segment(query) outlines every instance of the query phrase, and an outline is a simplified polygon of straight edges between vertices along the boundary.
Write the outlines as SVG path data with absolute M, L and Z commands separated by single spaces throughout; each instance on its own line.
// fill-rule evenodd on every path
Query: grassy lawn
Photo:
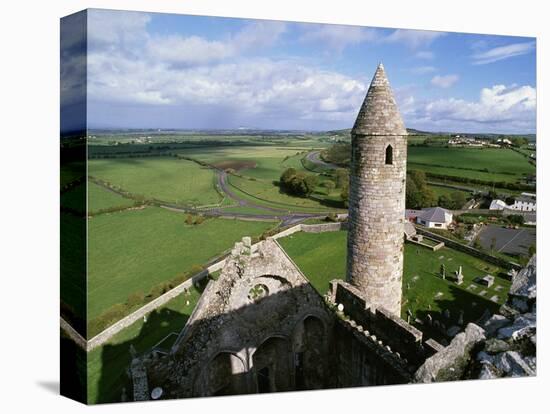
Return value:
M 225 208 L 221 211 L 231 213 L 245 214 L 264 215 L 271 215 L 276 216 L 285 213 L 275 212 L 273 211 L 260 209 L 252 207 L 242 206 L 239 206 L 235 207 L 231 207 Z
M 187 294 L 182 294 L 148 315 L 147 322 L 140 320 L 120 332 L 103 345 L 89 352 L 87 362 L 89 403 L 104 403 L 121 401 L 122 388 L 126 389 L 127 395 L 131 401 L 132 386 L 130 379 L 125 375 L 131 361 L 130 346 L 133 345 L 136 351 L 140 354 L 147 351 L 173 332 L 179 333 L 185 324 L 200 297 L 200 293 L 194 288 Z
M 496 181 L 515 182 L 525 175 L 535 173 L 535 167 L 528 162 L 526 158 L 511 150 L 489 148 L 479 149 L 432 147 L 408 147 L 408 170 L 417 169 L 429 172 L 454 176 L 480 179 L 490 181 Z M 465 167 L 477 170 L 487 169 L 489 172 L 476 171 L 456 168 Z
M 208 168 L 202 167 L 192 161 L 178 160 L 169 157 L 146 158 L 95 159 L 89 161 L 89 175 L 93 176 L 117 186 L 128 192 L 146 197 L 179 204 L 204 205 L 215 204 L 221 202 L 221 195 L 216 191 L 214 171 Z
M 460 311 L 464 310 L 464 322 L 475 321 L 487 309 L 494 312 L 505 300 L 511 283 L 497 275 L 493 287 L 488 288 L 474 282 L 475 278 L 487 274 L 498 275 L 501 269 L 474 257 L 446 247 L 435 252 L 417 245 L 405 243 L 402 316 L 405 320 L 409 309 L 412 314 L 412 321 L 416 318 L 425 319 L 427 312 L 431 313 L 434 319 L 439 317 L 444 321 L 443 313 L 447 308 L 451 313 L 451 317 L 456 321 Z M 310 233 L 298 233 L 279 240 L 279 242 L 308 278 L 316 289 L 323 295 L 328 289 L 329 280 L 345 277 L 346 242 L 347 232 L 340 231 L 316 234 Z M 441 264 L 445 264 L 447 276 L 462 266 L 464 281 L 460 286 L 448 280 L 443 280 L 439 275 Z M 495 295 L 499 297 L 498 305 L 488 300 Z M 471 290 L 467 289 L 472 285 L 476 286 Z M 495 290 L 501 285 L 501 291 Z M 484 296 L 479 294 L 485 290 Z
M 98 185 L 89 181 L 88 184 L 88 211 L 95 212 L 104 209 L 116 207 L 130 207 L 134 205 L 134 200 L 128 199 L 121 196 Z
M 250 177 L 269 181 L 278 180 L 282 172 L 287 168 L 292 167 L 298 170 L 304 170 L 300 161 L 301 157 L 300 153 L 306 150 L 305 148 L 297 148 L 266 146 L 239 146 L 237 147 L 207 147 L 182 151 L 178 153 L 215 165 L 218 164 L 222 168 L 230 168 L 239 169 L 240 173 Z
M 467 199 L 468 199 L 472 198 L 471 193 L 464 191 L 440 186 L 428 185 L 429 188 L 432 189 L 436 197 L 438 198 L 443 195 L 445 195 L 449 196 L 453 193 L 455 192 L 459 192 L 464 193 Z
M 247 198 L 254 202 L 276 208 L 287 209 L 292 211 L 317 212 L 321 211 L 336 210 L 330 208 L 311 198 L 291 196 L 283 192 L 271 181 L 258 179 L 253 181 L 248 179 L 236 176 L 229 176 L 228 178 L 231 185 L 236 189 L 247 192 Z
M 60 258 L 61 270 L 60 277 L 61 299 L 71 310 L 71 313 L 77 317 L 82 322 L 82 326 L 78 325 L 72 325 L 84 336 L 84 322 L 86 318 L 86 262 L 85 258 L 86 252 L 86 220 L 67 213 L 61 213 L 60 220 L 61 243 L 60 250 L 61 255 Z M 70 315 L 62 315 L 68 319 L 70 319 Z
M 95 318 L 112 305 L 125 302 L 129 295 L 136 292 L 148 293 L 153 286 L 170 279 L 189 270 L 195 265 L 203 265 L 230 247 L 243 236 L 255 236 L 274 226 L 274 222 L 245 221 L 222 219 L 208 219 L 199 225 L 185 225 L 185 215 L 154 207 L 149 207 L 141 210 L 127 211 L 97 216 L 89 219 L 88 272 L 88 295 L 89 299 L 88 316 L 89 320 Z

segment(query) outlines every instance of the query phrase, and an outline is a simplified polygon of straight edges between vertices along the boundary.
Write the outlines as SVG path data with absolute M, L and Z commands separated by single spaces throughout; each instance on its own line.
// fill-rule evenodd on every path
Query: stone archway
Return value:
M 256 392 L 260 393 L 284 391 L 291 391 L 291 378 L 290 349 L 287 338 L 277 337 L 270 337 L 261 344 L 256 350 L 252 356 L 252 360 L 256 383 Z
M 305 318 L 296 326 L 293 339 L 294 345 L 295 385 L 296 390 L 320 389 L 324 387 L 325 383 L 327 362 L 327 342 L 325 325 L 320 318 L 310 315 Z
M 206 366 L 202 371 L 197 382 L 195 384 L 195 394 L 202 396 L 231 395 L 249 393 L 246 386 L 245 367 L 243 360 L 237 355 L 231 352 L 219 352 Z

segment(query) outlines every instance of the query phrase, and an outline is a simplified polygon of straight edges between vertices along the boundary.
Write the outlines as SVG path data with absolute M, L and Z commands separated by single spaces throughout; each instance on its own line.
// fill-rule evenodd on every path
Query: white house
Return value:
M 510 207 L 510 208 L 514 210 L 525 211 L 536 211 L 536 194 L 528 193 L 522 193 L 521 196 L 517 197 L 514 202 Z
M 452 222 L 453 216 L 451 212 L 447 210 L 440 207 L 435 207 L 431 208 L 422 209 L 420 214 L 415 218 L 417 223 L 429 228 L 436 228 L 447 229 L 448 225 Z
M 499 199 L 493 199 L 490 205 L 489 209 L 492 210 L 503 210 L 507 208 L 511 208 L 505 202 Z

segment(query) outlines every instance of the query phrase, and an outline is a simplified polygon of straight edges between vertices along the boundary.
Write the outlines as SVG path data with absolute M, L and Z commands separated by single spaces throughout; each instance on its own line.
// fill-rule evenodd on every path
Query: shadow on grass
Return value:
M 346 208 L 343 200 L 337 200 L 326 198 L 324 198 L 325 194 L 322 194 L 317 192 L 318 196 L 312 196 L 314 195 L 306 196 L 301 196 L 290 192 L 285 190 L 281 185 L 279 181 L 273 180 L 272 184 L 279 189 L 279 194 L 283 194 L 298 199 L 307 199 L 312 200 L 320 204 L 325 207 L 337 209 L 342 209 Z
M 98 361 L 90 361 L 92 370 L 94 365 L 99 363 L 99 379 L 96 387 L 92 386 L 90 398 L 90 403 L 108 403 L 133 400 L 132 393 L 132 384 L 128 371 L 132 358 L 132 352 L 140 354 L 154 348 L 168 351 L 173 341 L 171 333 L 179 333 L 189 318 L 189 315 L 165 308 L 150 313 L 140 329 L 138 335 L 131 339 L 115 344 L 106 344 L 97 351 L 99 355 L 90 355 L 90 359 L 98 359 Z
M 430 337 L 443 344 L 447 344 L 453 338 L 445 332 L 454 326 L 459 327 L 461 332 L 469 322 L 477 322 L 484 317 L 498 312 L 500 305 L 487 299 L 469 292 L 456 286 L 450 285 L 451 298 L 433 299 L 439 310 L 418 310 L 416 313 L 416 318 L 423 321 L 423 325 L 415 324 L 427 337 Z M 459 324 L 459 320 L 461 311 L 463 312 L 462 319 L 463 324 Z M 428 315 L 430 315 L 432 320 L 430 324 Z

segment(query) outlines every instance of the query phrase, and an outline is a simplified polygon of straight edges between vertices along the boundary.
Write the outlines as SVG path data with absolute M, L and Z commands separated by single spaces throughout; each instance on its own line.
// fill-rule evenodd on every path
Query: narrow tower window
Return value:
M 386 147 L 385 160 L 385 164 L 388 165 L 392 165 L 393 163 L 393 149 L 391 145 L 389 145 Z

